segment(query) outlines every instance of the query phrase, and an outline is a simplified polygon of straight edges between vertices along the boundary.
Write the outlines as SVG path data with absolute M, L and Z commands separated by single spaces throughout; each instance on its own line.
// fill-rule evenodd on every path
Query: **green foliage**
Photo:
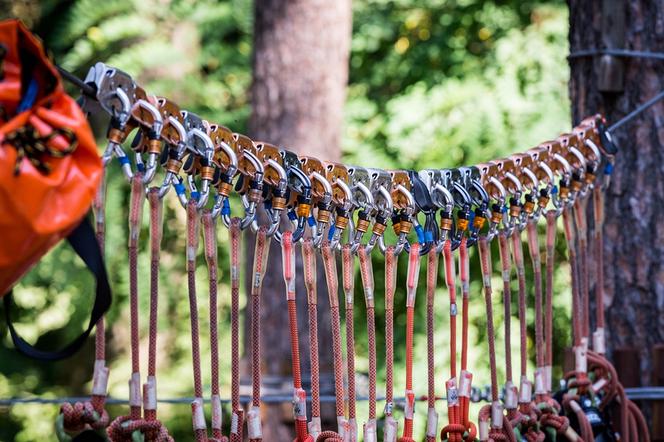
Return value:
M 345 162 L 387 168 L 451 167 L 483 161 L 529 147 L 566 129 L 570 120 L 567 93 L 567 12 L 562 1 L 474 0 L 358 0 L 354 2 L 354 27 L 343 151 Z M 101 59 L 128 72 L 149 90 L 172 98 L 190 111 L 244 132 L 249 114 L 248 93 L 251 77 L 252 2 L 248 0 L 214 1 L 173 0 L 51 1 L 13 3 L 5 11 L 28 18 L 61 65 L 83 76 L 91 64 Z M 58 246 L 16 287 L 20 333 L 44 346 L 57 347 L 72 338 L 84 323 L 89 306 L 90 279 L 67 246 Z M 172 195 L 167 200 L 161 262 L 159 392 L 162 398 L 191 395 L 188 308 L 184 270 L 184 214 Z M 108 316 L 110 341 L 107 357 L 111 366 L 111 395 L 126 397 L 126 379 L 130 371 L 128 353 L 128 285 L 126 252 L 128 188 L 117 168 L 110 168 L 108 191 L 107 263 L 116 299 Z M 70 361 L 42 365 L 15 355 L 4 327 L 0 322 L 0 397 L 83 395 L 89 394 L 93 344 Z M 23 405 L 0 410 L 0 440 L 45 440 L 51 437 L 56 407 Z M 478 386 L 488 381 L 485 323 L 479 281 L 472 283 L 471 340 L 470 362 Z M 436 358 L 440 391 L 449 368 L 447 294 L 440 276 L 436 304 Z M 191 439 L 188 406 L 161 406 L 160 415 L 178 441 Z M 556 278 L 556 336 L 567 337 L 565 298 L 569 299 L 565 268 Z M 416 330 L 415 373 L 426 371 L 425 302 L 418 303 Z M 357 302 L 356 327 L 358 372 L 367 372 L 364 302 Z M 395 299 L 397 349 L 405 341 L 405 292 L 400 286 Z M 220 293 L 228 293 L 228 243 L 226 231 L 220 228 Z M 144 219 L 139 260 L 139 274 L 148 275 L 147 223 Z M 376 288 L 384 287 L 383 258 L 374 255 Z M 141 278 L 140 295 L 142 312 L 148 310 L 147 278 Z M 496 327 L 502 327 L 500 291 L 496 289 Z M 206 301 L 200 303 L 201 330 L 208 329 Z M 418 407 L 418 434 L 423 434 L 425 407 Z M 220 317 L 228 317 L 229 299 L 221 296 Z M 222 327 L 221 348 L 228 348 L 230 339 L 227 327 Z M 200 258 L 198 284 L 206 287 L 204 264 Z M 377 306 L 377 326 L 382 329 L 384 312 L 380 301 Z M 222 396 L 229 396 L 228 376 L 222 376 Z M 397 373 L 402 371 L 405 356 L 397 350 Z M 425 392 L 425 376 L 416 378 L 418 391 Z M 402 376 L 396 377 L 397 396 L 403 391 Z M 229 373 L 229 360 L 221 360 L 221 373 Z M 402 258 L 398 279 L 403 282 L 406 268 Z M 499 362 L 503 360 L 502 338 L 497 341 Z M 124 406 L 110 407 L 114 416 L 125 412 Z M 378 348 L 381 355 L 384 337 L 378 333 Z M 480 272 L 473 254 L 473 276 Z M 203 355 L 209 354 L 208 344 L 202 340 Z M 560 243 L 558 258 L 562 260 L 564 248 Z M 518 322 L 515 317 L 512 330 L 517 334 Z M 557 339 L 557 350 L 567 343 Z M 146 319 L 140 326 L 146 336 Z M 420 299 L 424 299 L 422 274 Z M 379 374 L 384 366 L 379 357 Z

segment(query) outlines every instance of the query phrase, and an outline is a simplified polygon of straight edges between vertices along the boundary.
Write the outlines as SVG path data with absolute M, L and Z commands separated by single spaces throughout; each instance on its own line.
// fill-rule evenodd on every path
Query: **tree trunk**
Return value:
M 323 160 L 339 160 L 341 151 L 340 146 L 348 71 L 352 16 L 350 0 L 255 0 L 253 75 L 251 95 L 252 113 L 250 121 L 250 136 L 257 141 L 264 141 L 287 148 L 299 154 L 311 155 Z M 273 242 L 262 298 L 262 359 L 266 384 L 277 386 L 291 380 L 290 346 L 288 336 L 288 321 L 279 245 Z M 332 379 L 332 356 L 329 323 L 329 306 L 322 265 L 318 262 L 319 340 L 322 394 Z M 292 439 L 292 414 L 289 404 L 280 407 L 276 406 L 265 407 L 263 422 L 265 441 Z M 303 286 L 301 257 L 298 250 L 298 308 L 300 319 L 300 352 L 302 356 L 303 381 L 308 382 L 309 363 L 308 350 L 308 329 L 306 319 L 306 298 Z M 248 240 L 247 245 L 248 267 L 253 254 L 253 240 Z
M 660 102 L 628 125 L 617 130 L 614 135 L 619 147 L 613 178 L 606 197 L 606 219 L 604 232 L 605 276 L 605 294 L 608 354 L 620 347 L 634 347 L 640 352 L 641 383 L 648 384 L 651 378 L 653 345 L 664 342 L 664 229 L 661 220 L 664 210 L 662 197 L 664 190 L 664 103 Z M 607 60 L 598 56 L 571 59 L 570 94 L 573 106 L 573 123 L 577 123 L 586 116 L 599 112 L 605 115 L 609 124 L 616 122 L 633 109 L 664 89 L 664 66 L 663 62 L 636 58 Z M 648 0 L 570 0 L 570 52 L 607 47 L 657 52 L 664 52 L 664 2 Z M 624 19 L 624 36 L 619 32 Z

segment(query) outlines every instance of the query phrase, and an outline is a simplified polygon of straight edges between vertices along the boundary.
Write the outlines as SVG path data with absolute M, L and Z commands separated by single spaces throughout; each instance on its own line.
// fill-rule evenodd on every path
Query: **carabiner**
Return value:
M 142 164 L 141 153 L 148 153 L 147 164 L 144 168 L 143 183 L 147 185 L 152 182 L 156 173 L 158 163 L 158 159 L 162 151 L 161 133 L 164 125 L 162 116 L 157 107 L 145 99 L 139 99 L 133 106 L 131 112 L 133 118 L 141 124 L 143 130 L 137 133 L 136 137 L 146 149 L 136 151 L 136 159 L 138 164 Z M 147 141 L 141 138 L 146 135 L 143 131 L 147 131 Z
M 315 219 L 315 224 L 310 222 L 314 247 L 319 248 L 322 244 L 326 228 L 329 224 L 331 219 L 333 191 L 331 183 L 325 177 L 326 171 L 321 161 L 312 157 L 300 157 L 300 161 L 302 169 L 310 178 L 312 186 L 312 201 L 316 207 L 317 211 Z
M 370 254 L 378 242 L 378 238 L 382 237 L 387 226 L 387 222 L 393 210 L 393 203 L 392 198 L 388 190 L 392 185 L 391 176 L 387 172 L 380 169 L 367 169 L 370 179 L 370 188 L 374 203 L 373 206 L 373 223 L 371 236 L 364 248 L 367 254 Z
M 410 185 L 410 180 L 406 171 L 393 171 L 390 172 L 392 180 L 392 191 L 390 192 L 393 203 L 393 211 L 392 222 L 395 233 L 397 236 L 394 253 L 398 255 L 404 250 L 408 241 L 407 237 L 414 225 L 413 216 L 416 211 L 415 199 L 409 189 Z M 378 240 L 379 249 L 384 254 L 387 249 L 383 235 Z
M 352 239 L 350 240 L 351 250 L 354 254 L 359 249 L 363 235 L 368 231 L 371 223 L 372 214 L 374 210 L 374 199 L 370 189 L 371 183 L 368 169 L 354 166 L 349 166 L 348 170 L 350 181 L 350 185 L 356 209 L 359 209 L 357 225 Z
M 203 208 L 209 199 L 210 185 L 214 178 L 215 170 L 213 159 L 214 153 L 214 145 L 211 139 L 206 132 L 198 128 L 191 128 L 187 135 L 188 144 L 194 153 L 190 158 L 194 164 L 192 169 L 188 175 L 189 186 L 192 196 L 198 199 L 196 206 L 199 210 Z M 198 172 L 201 176 L 201 188 L 198 192 L 195 182 L 195 176 Z

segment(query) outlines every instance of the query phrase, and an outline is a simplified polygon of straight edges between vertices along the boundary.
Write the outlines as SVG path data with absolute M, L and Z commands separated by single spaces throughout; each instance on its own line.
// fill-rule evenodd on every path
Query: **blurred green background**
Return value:
M 564 1 L 474 0 L 355 0 L 350 76 L 343 143 L 344 161 L 360 165 L 389 168 L 451 167 L 481 162 L 533 146 L 569 128 L 567 10 Z M 252 25 L 253 3 L 249 0 L 212 1 L 126 0 L 71 0 L 67 1 L 1 1 L 3 15 L 21 18 L 40 35 L 59 64 L 83 77 L 92 63 L 102 61 L 127 71 L 151 92 L 166 95 L 183 107 L 240 132 L 245 131 L 249 114 L 248 91 L 251 79 Z M 68 247 L 57 247 L 15 288 L 16 316 L 20 333 L 44 346 L 57 347 L 74 336 L 88 315 L 90 279 Z M 188 310 L 184 269 L 184 213 L 174 199 L 167 200 L 161 270 L 159 396 L 163 398 L 192 395 Z M 128 187 L 118 170 L 113 166 L 108 187 L 107 263 L 116 299 L 108 316 L 109 339 L 110 395 L 125 398 L 130 370 L 128 350 L 128 279 L 126 254 Z M 33 362 L 14 353 L 5 325 L 0 323 L 0 398 L 35 396 L 47 397 L 89 395 L 93 353 L 92 338 L 86 349 L 70 360 L 51 364 Z M 53 440 L 53 423 L 59 407 L 55 405 L 0 406 L 0 441 Z M 471 343 L 470 365 L 475 375 L 475 386 L 489 383 L 485 325 L 479 277 L 472 282 Z M 562 349 L 569 339 L 567 266 L 559 264 L 556 277 L 555 321 L 556 373 L 560 374 Z M 449 372 L 447 293 L 441 279 L 437 293 L 437 379 L 439 393 Z M 177 440 L 191 440 L 190 406 L 161 404 L 159 414 Z M 415 373 L 426 373 L 425 302 L 419 302 L 416 327 Z M 357 375 L 366 374 L 366 334 L 363 313 L 356 314 Z M 220 230 L 220 294 L 228 293 L 227 233 Z M 404 341 L 405 313 L 396 311 L 397 373 L 402 373 L 404 357 L 399 350 Z M 227 359 L 221 361 L 223 396 L 229 397 L 230 366 Z M 147 246 L 144 240 L 139 261 L 141 275 L 149 274 Z M 142 313 L 148 311 L 147 280 L 142 280 L 140 297 Z M 502 326 L 501 290 L 495 290 L 497 328 Z M 418 406 L 417 434 L 423 435 L 426 405 Z M 376 287 L 383 285 L 382 259 L 375 257 Z M 203 332 L 208 329 L 206 301 L 199 302 Z M 221 295 L 221 318 L 228 318 L 230 299 Z M 221 349 L 229 349 L 229 329 L 222 326 Z M 417 394 L 426 393 L 426 376 L 416 377 Z M 497 341 L 499 368 L 503 367 L 502 330 Z M 204 259 L 200 258 L 199 283 L 205 287 Z M 109 407 L 113 417 L 126 412 L 123 406 Z M 557 259 L 562 264 L 565 250 L 559 238 Z M 404 289 L 399 288 L 396 305 L 403 309 Z M 396 394 L 403 392 L 403 376 L 397 376 Z M 472 251 L 473 274 L 478 275 L 477 256 Z M 446 421 L 444 404 L 440 403 L 441 423 Z M 147 338 L 146 319 L 142 320 L 144 344 Z M 205 336 L 202 341 L 204 355 L 209 353 Z M 382 309 L 378 309 L 378 327 L 382 327 Z M 518 320 L 513 319 L 513 332 L 518 334 Z M 381 332 L 377 350 L 383 354 Z M 403 259 L 399 275 L 406 272 Z M 496 273 L 495 287 L 502 286 Z M 147 222 L 142 235 L 147 239 Z M 357 408 L 366 414 L 365 404 Z

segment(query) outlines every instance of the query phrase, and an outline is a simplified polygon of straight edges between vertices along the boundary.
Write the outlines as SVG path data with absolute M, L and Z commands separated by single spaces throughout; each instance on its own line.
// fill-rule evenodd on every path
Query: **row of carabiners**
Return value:
M 485 217 L 489 219 L 491 234 L 497 231 L 506 203 L 510 206 L 502 226 L 509 229 L 524 225 L 528 216 L 537 216 L 551 199 L 556 207 L 572 200 L 583 176 L 588 181 L 604 157 L 600 151 L 600 132 L 579 127 L 574 133 L 542 145 L 525 153 L 477 166 L 446 170 L 430 169 L 420 171 L 386 171 L 321 161 L 313 157 L 301 156 L 265 142 L 256 142 L 223 126 L 205 121 L 197 115 L 182 109 L 167 98 L 150 96 L 122 71 L 97 63 L 89 72 L 85 82 L 97 88 L 96 102 L 89 102 L 88 110 L 97 103 L 111 115 L 107 147 L 103 155 L 104 163 L 117 158 L 126 177 L 131 179 L 134 169 L 142 172 L 145 185 L 155 179 L 159 166 L 165 170 L 159 190 L 161 198 L 173 188 L 183 205 L 193 198 L 201 209 L 212 199 L 213 215 L 221 216 L 227 226 L 231 215 L 229 197 L 234 188 L 240 196 L 244 207 L 243 228 L 258 229 L 257 206 L 262 201 L 268 214 L 269 234 L 280 240 L 279 223 L 283 211 L 296 225 L 293 237 L 295 241 L 303 237 L 306 227 L 311 227 L 316 245 L 320 245 L 327 229 L 329 240 L 338 245 L 345 230 L 353 248 L 364 247 L 370 252 L 377 244 L 384 253 L 386 247 L 383 234 L 390 218 L 397 238 L 397 251 L 408 250 L 408 235 L 413 228 L 417 233 L 423 256 L 433 246 L 440 250 L 449 233 L 456 249 L 465 230 L 470 231 L 471 243 L 476 240 Z M 121 145 L 136 128 L 136 133 L 131 144 L 135 167 Z M 364 245 L 360 241 L 371 226 L 371 237 Z M 435 212 L 441 209 L 440 230 L 436 226 Z M 417 214 L 423 214 L 424 224 L 420 224 Z M 451 222 L 456 208 L 457 223 Z M 561 185 L 554 185 L 558 176 Z

